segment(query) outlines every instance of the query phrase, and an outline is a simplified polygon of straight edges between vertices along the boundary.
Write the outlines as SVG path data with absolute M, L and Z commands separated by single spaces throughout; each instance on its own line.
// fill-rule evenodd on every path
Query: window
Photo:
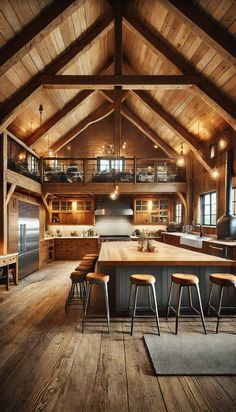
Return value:
M 181 223 L 182 221 L 182 203 L 176 203 L 175 206 L 175 222 L 177 223 Z
M 205 194 L 201 196 L 202 216 L 202 224 L 205 225 L 216 225 L 216 192 L 212 192 L 212 193 Z
M 124 171 L 124 158 L 116 159 L 112 158 L 114 159 L 99 158 L 98 161 L 98 166 L 97 168 L 99 172 L 104 172 L 112 170 L 112 169 L 116 171 Z
M 236 188 L 233 188 L 232 191 L 232 212 L 235 216 L 236 214 Z

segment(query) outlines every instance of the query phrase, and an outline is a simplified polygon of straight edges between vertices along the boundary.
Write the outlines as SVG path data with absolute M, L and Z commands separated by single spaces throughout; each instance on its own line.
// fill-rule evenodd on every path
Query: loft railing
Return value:
M 7 165 L 8 169 L 30 178 L 36 181 L 40 182 L 40 159 L 36 156 L 31 153 L 24 145 L 22 145 L 15 140 L 8 136 L 7 159 Z
M 186 182 L 186 172 L 185 167 L 177 167 L 175 159 L 143 159 L 131 157 L 129 158 L 121 157 L 117 159 L 107 157 L 87 158 L 65 158 L 52 157 L 43 159 L 43 181 L 49 183 L 105 183 L 109 182 L 134 183 L 155 183 L 178 182 Z

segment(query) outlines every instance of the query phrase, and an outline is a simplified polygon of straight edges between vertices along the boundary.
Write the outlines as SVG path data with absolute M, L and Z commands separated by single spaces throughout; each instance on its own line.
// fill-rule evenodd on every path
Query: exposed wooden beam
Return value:
M 36 45 L 40 41 L 41 41 L 61 24 L 64 20 L 78 9 L 86 0 L 65 0 L 61 1 L 59 0 L 52 3 L 47 7 L 35 18 L 27 25 L 23 28 L 21 32 L 8 41 L 0 50 L 0 73 L 3 74 L 15 64 Z
M 236 111 L 234 106 L 220 90 L 206 79 L 201 74 L 197 72 L 193 65 L 176 52 L 171 46 L 166 44 L 158 33 L 154 33 L 133 16 L 129 11 L 125 10 L 123 16 L 128 27 L 141 37 L 148 46 L 157 54 L 162 58 L 169 61 L 173 66 L 178 69 L 179 73 L 198 75 L 199 81 L 198 87 L 194 87 L 193 90 L 197 95 L 204 99 L 210 106 L 236 130 Z
M 64 71 L 70 63 L 71 65 L 74 58 L 86 47 L 94 42 L 98 36 L 104 35 L 111 29 L 113 22 L 113 17 L 111 13 L 107 13 L 106 16 L 99 19 L 87 30 L 53 62 L 44 70 L 41 73 L 41 75 L 56 73 L 63 69 Z M 36 93 L 42 86 L 42 82 L 38 74 L 28 83 L 7 100 L 0 108 L 0 133 L 9 125 L 25 106 L 29 103 Z
M 116 154 L 117 158 L 120 157 L 120 153 L 121 135 L 121 113 L 122 93 L 122 87 L 120 86 L 116 86 L 114 92 L 114 112 L 115 110 L 114 117 L 114 138 L 116 146 Z
M 77 125 L 70 130 L 60 139 L 53 145 L 52 144 L 51 150 L 55 153 L 72 140 L 79 134 L 92 124 L 97 122 L 101 120 L 106 117 L 114 111 L 114 105 L 110 103 L 105 103 L 84 119 Z
M 168 157 L 176 158 L 177 157 L 177 153 L 162 139 L 145 123 L 135 114 L 125 106 L 123 105 L 121 109 L 121 113 L 134 125 L 152 141 L 156 144 L 159 145 L 162 150 L 166 153 Z
M 199 8 L 196 4 L 192 5 L 189 1 L 183 0 L 159 0 L 159 3 L 162 5 L 183 23 L 190 28 L 193 32 L 217 51 L 221 55 L 232 65 L 235 65 L 236 61 L 236 44 L 233 38 L 227 35 L 226 31 L 224 31 L 213 22 L 206 13 Z
M 194 84 L 198 84 L 199 77 L 195 75 L 44 75 L 40 76 L 41 82 L 46 88 L 67 89 L 83 88 L 90 89 L 112 89 L 116 86 L 122 86 L 124 90 L 131 89 L 154 89 L 158 88 L 167 89 L 180 89 L 191 88 Z
M 42 197 L 42 201 L 48 215 L 50 214 L 50 209 L 45 196 L 42 194 L 41 197 Z
M 7 193 L 6 200 L 6 206 L 7 206 L 16 188 L 16 184 L 14 184 L 12 183 Z
M 99 92 L 105 99 L 111 103 L 114 103 L 114 93 L 110 91 L 99 90 Z M 125 90 L 127 91 L 122 92 L 122 102 L 124 102 L 127 98 L 129 96 L 130 92 L 129 90 Z
M 179 192 L 177 192 L 177 194 L 182 203 L 184 207 L 184 223 L 186 224 L 188 221 L 187 217 L 188 215 L 188 205 L 185 197 L 183 193 Z
M 6 195 L 7 189 L 7 179 L 6 175 L 7 171 L 7 135 L 5 131 L 0 137 L 0 177 L 1 175 L 0 184 L 0 254 L 5 254 L 7 251 L 7 212 L 6 201 L 7 193 Z
M 84 90 L 80 92 L 65 105 L 61 110 L 57 112 L 37 129 L 25 142 L 31 148 L 35 146 L 45 135 L 47 133 L 61 121 L 65 118 L 65 116 L 74 110 L 78 106 L 88 97 L 95 91 L 92 90 Z M 113 65 L 113 61 L 108 61 L 106 65 L 102 69 L 99 73 L 105 73 L 110 71 Z

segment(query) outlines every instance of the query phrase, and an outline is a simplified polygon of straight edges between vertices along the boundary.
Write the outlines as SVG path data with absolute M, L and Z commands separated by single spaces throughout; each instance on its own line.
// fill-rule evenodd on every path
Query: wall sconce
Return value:
M 213 167 L 215 168 L 211 169 L 210 174 L 212 178 L 212 179 L 217 180 L 219 178 L 220 174 L 218 169 L 216 168 L 218 167 Z
M 219 150 L 222 150 L 226 148 L 227 146 L 227 140 L 225 138 L 221 138 L 218 143 L 218 146 Z
M 177 167 L 184 167 L 185 165 L 185 157 L 183 155 L 183 143 L 181 143 L 181 148 L 180 155 L 177 160 L 176 163 Z

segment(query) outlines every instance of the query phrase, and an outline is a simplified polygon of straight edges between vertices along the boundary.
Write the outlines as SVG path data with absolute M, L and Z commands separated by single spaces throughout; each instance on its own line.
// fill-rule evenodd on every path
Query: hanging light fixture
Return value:
M 177 160 L 176 163 L 177 166 L 180 167 L 184 167 L 185 165 L 185 158 L 183 154 L 183 143 L 181 143 L 181 148 L 180 155 Z
M 212 170 L 211 168 L 210 174 L 212 178 L 212 179 L 217 180 L 219 178 L 220 174 L 220 173 L 217 167 L 215 166 Z
M 115 184 L 113 191 L 109 194 L 111 195 L 109 195 L 112 200 L 116 200 L 118 198 L 119 194 L 119 188 L 118 184 Z

